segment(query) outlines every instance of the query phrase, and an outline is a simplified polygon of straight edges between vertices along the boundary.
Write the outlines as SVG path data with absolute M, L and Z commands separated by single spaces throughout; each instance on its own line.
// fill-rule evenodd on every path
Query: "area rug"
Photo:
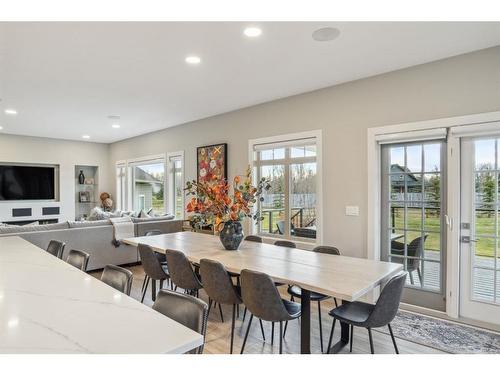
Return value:
M 430 347 L 454 354 L 469 354 L 480 353 L 487 354 L 500 353 L 500 335 L 492 332 L 443 320 L 404 311 L 399 311 L 391 326 L 396 337 Z M 387 333 L 387 328 L 380 328 L 380 332 Z

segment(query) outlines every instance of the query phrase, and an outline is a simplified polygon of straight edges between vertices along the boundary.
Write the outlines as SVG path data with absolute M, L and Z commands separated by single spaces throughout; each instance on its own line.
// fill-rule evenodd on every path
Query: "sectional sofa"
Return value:
M 73 221 L 42 225 L 26 226 L 12 226 L 0 227 L 0 237 L 7 236 L 19 236 L 44 249 L 46 248 L 50 240 L 58 240 L 67 243 L 62 259 L 65 259 L 69 250 L 76 249 L 88 252 L 90 256 L 88 270 L 100 269 L 109 264 L 120 265 L 134 263 L 139 261 L 137 250 L 135 247 L 123 244 L 117 247 L 113 246 L 113 227 L 109 220 L 100 220 L 98 221 Z M 182 220 L 170 220 L 163 218 L 133 218 L 135 236 L 142 236 L 148 231 L 156 229 L 166 233 L 170 233 L 182 231 Z

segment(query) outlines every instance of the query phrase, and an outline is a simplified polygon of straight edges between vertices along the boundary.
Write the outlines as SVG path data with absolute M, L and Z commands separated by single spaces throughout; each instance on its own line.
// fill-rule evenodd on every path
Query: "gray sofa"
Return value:
M 109 220 L 102 220 L 98 221 L 78 222 L 64 222 L 52 224 L 29 226 L 16 226 L 0 227 L 0 237 L 9 236 L 19 236 L 39 247 L 46 249 L 50 240 L 62 241 L 67 244 L 62 258 L 65 259 L 70 249 L 76 249 L 88 252 L 90 256 L 88 270 L 100 269 L 109 264 L 120 265 L 138 262 L 139 260 L 136 248 L 125 244 L 116 247 L 112 244 L 113 236 L 113 227 Z M 148 231 L 156 229 L 166 233 L 170 233 L 182 231 L 182 220 L 166 220 L 162 218 L 148 218 L 140 219 L 133 219 L 135 236 L 142 236 Z

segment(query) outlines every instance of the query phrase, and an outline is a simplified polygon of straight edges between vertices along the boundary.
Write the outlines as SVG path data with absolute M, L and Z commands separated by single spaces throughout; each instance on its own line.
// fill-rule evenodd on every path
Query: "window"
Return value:
M 115 203 L 118 210 L 126 210 L 126 163 L 117 163 L 116 168 L 116 201 Z
M 169 189 L 168 193 L 169 201 L 169 213 L 174 214 L 176 219 L 183 219 L 184 217 L 184 153 L 182 152 L 168 153 L 169 175 Z
M 259 204 L 263 220 L 258 225 L 258 234 L 265 236 L 272 236 L 305 241 L 316 241 L 318 229 L 318 213 L 317 208 L 319 203 L 318 194 L 319 189 L 317 155 L 317 137 L 289 139 L 272 143 L 253 144 L 255 177 L 259 179 L 264 177 L 270 180 L 271 188 L 263 194 L 263 201 Z
M 164 214 L 166 210 L 165 203 L 165 162 L 163 158 L 141 162 L 134 162 L 129 165 L 130 169 L 132 198 L 132 209 L 135 211 L 143 210 L 155 214 Z

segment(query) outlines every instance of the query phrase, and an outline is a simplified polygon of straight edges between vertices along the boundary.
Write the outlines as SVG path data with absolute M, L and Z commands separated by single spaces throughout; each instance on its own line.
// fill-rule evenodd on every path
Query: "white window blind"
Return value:
M 447 128 L 435 128 L 437 129 L 420 130 L 416 131 L 382 134 L 375 136 L 376 141 L 380 144 L 389 144 L 405 142 L 411 142 L 431 140 L 441 139 L 445 139 L 447 135 Z

